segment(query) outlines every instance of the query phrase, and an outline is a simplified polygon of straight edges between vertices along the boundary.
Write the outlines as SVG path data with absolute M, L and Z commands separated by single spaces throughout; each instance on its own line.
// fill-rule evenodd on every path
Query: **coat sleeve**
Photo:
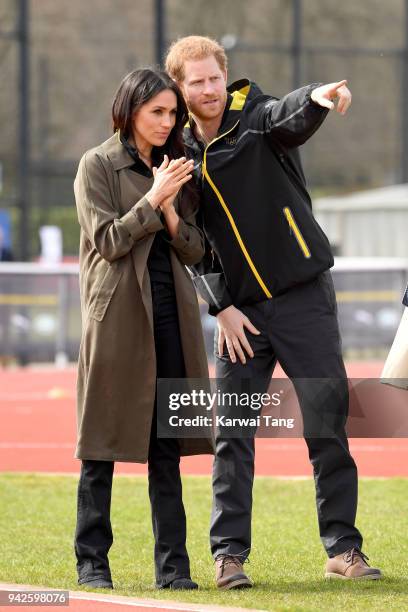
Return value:
M 223 270 L 220 262 L 216 254 L 215 254 L 206 238 L 204 238 L 205 242 L 205 250 L 204 255 L 199 263 L 189 267 L 193 275 L 193 282 L 198 292 L 202 298 L 209 306 L 208 310 L 209 314 L 215 316 L 220 312 L 232 304 L 232 300 L 228 290 Z M 198 217 L 198 223 L 200 226 L 200 217 Z
M 101 256 L 109 263 L 127 254 L 138 240 L 153 232 L 163 229 L 163 225 L 158 215 L 144 196 L 124 215 L 120 216 L 110 188 L 106 170 L 101 160 L 95 152 L 88 152 L 81 159 L 74 185 L 74 189 L 79 222 L 83 230 Z
M 177 235 L 173 238 L 167 239 L 172 248 L 176 251 L 179 259 L 184 265 L 191 266 L 200 262 L 204 255 L 205 251 L 205 241 L 203 232 L 198 226 L 196 221 L 197 213 L 194 211 L 190 211 L 183 217 L 179 212 L 179 222 Z
M 268 96 L 261 96 L 258 103 L 254 99 L 254 105 L 249 114 L 250 128 L 261 131 L 287 148 L 300 146 L 308 140 L 322 124 L 329 111 L 328 109 L 320 106 L 311 99 L 311 92 L 322 83 L 316 83 L 298 89 L 279 99 Z

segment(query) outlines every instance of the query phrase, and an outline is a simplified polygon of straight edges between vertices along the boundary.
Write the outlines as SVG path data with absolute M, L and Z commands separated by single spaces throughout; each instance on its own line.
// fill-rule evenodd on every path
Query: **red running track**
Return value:
M 36 370 L 28 368 L 19 370 L 0 370 L 0 471 L 25 472 L 79 472 L 79 461 L 73 458 L 75 443 L 75 390 L 76 372 L 73 367 L 65 370 L 43 369 Z M 358 466 L 360 476 L 381 477 L 408 477 L 408 438 L 394 439 L 350 439 L 350 448 Z M 256 449 L 256 471 L 258 475 L 270 475 L 287 477 L 308 476 L 312 474 L 304 441 L 300 439 L 258 439 Z M 210 474 L 213 459 L 209 456 L 197 456 L 182 459 L 182 471 L 186 474 Z M 349 363 L 347 367 L 349 378 L 379 377 L 382 366 L 379 362 Z M 146 466 L 138 464 L 116 463 L 115 473 L 146 474 Z M 283 376 L 281 371 L 276 376 Z
M 133 608 L 138 608 L 145 612 L 248 612 L 247 608 L 226 607 L 214 605 L 210 605 L 151 599 L 146 599 L 121 596 L 113 594 L 109 595 L 98 593 L 74 591 L 69 591 L 69 612 L 92 612 L 96 611 L 111 612 L 123 611 L 123 606 L 129 606 Z M 43 593 L 48 591 L 61 594 L 62 592 L 57 590 L 35 586 L 0 583 L 0 604 L 5 604 L 5 606 L 0 605 L 0 610 L 10 605 L 10 595 L 19 594 L 20 598 L 24 597 L 28 598 L 30 593 Z M 58 612 L 66 608 L 62 604 L 55 606 L 51 604 L 46 604 L 47 611 Z M 33 609 L 37 610 L 38 606 L 24 604 L 25 609 Z M 250 612 L 262 612 L 254 609 Z

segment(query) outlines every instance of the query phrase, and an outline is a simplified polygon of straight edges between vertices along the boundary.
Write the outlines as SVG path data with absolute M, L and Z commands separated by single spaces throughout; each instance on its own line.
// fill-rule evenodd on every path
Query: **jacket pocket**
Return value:
M 106 311 L 124 271 L 118 267 L 117 262 L 114 262 L 109 265 L 98 289 L 94 304 L 90 314 L 90 317 L 98 321 L 102 321 L 106 313 Z
M 292 211 L 289 207 L 285 207 L 283 210 L 286 219 L 290 229 L 291 234 L 293 234 L 305 258 L 311 258 L 311 253 L 294 218 Z

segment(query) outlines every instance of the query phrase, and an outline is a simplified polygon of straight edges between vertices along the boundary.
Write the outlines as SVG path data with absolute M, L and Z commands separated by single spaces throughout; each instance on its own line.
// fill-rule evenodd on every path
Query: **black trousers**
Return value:
M 240 308 L 260 332 L 259 336 L 246 332 L 254 354 L 244 366 L 239 359 L 233 365 L 225 348 L 223 355 L 217 355 L 217 332 L 215 337 L 216 378 L 228 388 L 238 380 L 247 378 L 270 381 L 277 359 L 290 379 L 321 379 L 317 382 L 305 380 L 294 382 L 303 418 L 305 431 L 315 426 L 316 411 L 322 411 L 335 431 L 329 437 L 305 437 L 314 473 L 318 520 L 321 540 L 330 558 L 352 547 L 361 547 L 363 538 L 355 526 L 357 503 L 357 468 L 349 451 L 345 428 L 348 411 L 348 398 L 347 379 L 341 352 L 341 342 L 338 328 L 336 299 L 330 272 L 326 272 L 310 283 L 297 286 L 281 296 L 250 306 Z M 246 557 L 251 549 L 251 519 L 254 470 L 254 438 L 224 438 L 220 432 L 216 441 L 216 454 L 213 470 L 213 505 L 210 535 L 211 549 L 214 557 L 220 554 L 240 554 Z M 317 400 L 316 383 L 324 400 Z
M 190 577 L 189 559 L 186 548 L 186 518 L 182 500 L 182 488 L 179 465 L 180 461 L 180 447 L 177 439 L 158 439 L 156 433 L 156 407 L 155 409 L 150 440 L 148 464 L 149 495 L 151 504 L 152 522 L 155 543 L 154 554 L 156 581 L 157 586 L 165 586 L 177 578 Z M 101 576 L 111 579 L 108 556 L 113 540 L 110 516 L 112 481 L 115 463 L 108 461 L 83 460 L 78 489 L 77 524 L 75 538 L 75 551 L 77 559 L 77 570 L 80 584 Z M 152 291 L 154 318 L 154 329 L 158 378 L 180 378 L 185 376 L 185 371 L 174 288 L 170 283 L 152 283 Z

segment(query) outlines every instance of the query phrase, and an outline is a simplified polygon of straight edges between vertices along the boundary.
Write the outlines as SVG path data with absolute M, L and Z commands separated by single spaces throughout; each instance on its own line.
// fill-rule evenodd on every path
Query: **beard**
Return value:
M 189 105 L 189 111 L 195 116 L 200 119 L 205 120 L 209 120 L 214 119 L 223 114 L 227 98 L 226 94 L 222 100 L 222 98 L 218 98 L 216 103 L 212 105 L 210 104 L 195 104 Z

